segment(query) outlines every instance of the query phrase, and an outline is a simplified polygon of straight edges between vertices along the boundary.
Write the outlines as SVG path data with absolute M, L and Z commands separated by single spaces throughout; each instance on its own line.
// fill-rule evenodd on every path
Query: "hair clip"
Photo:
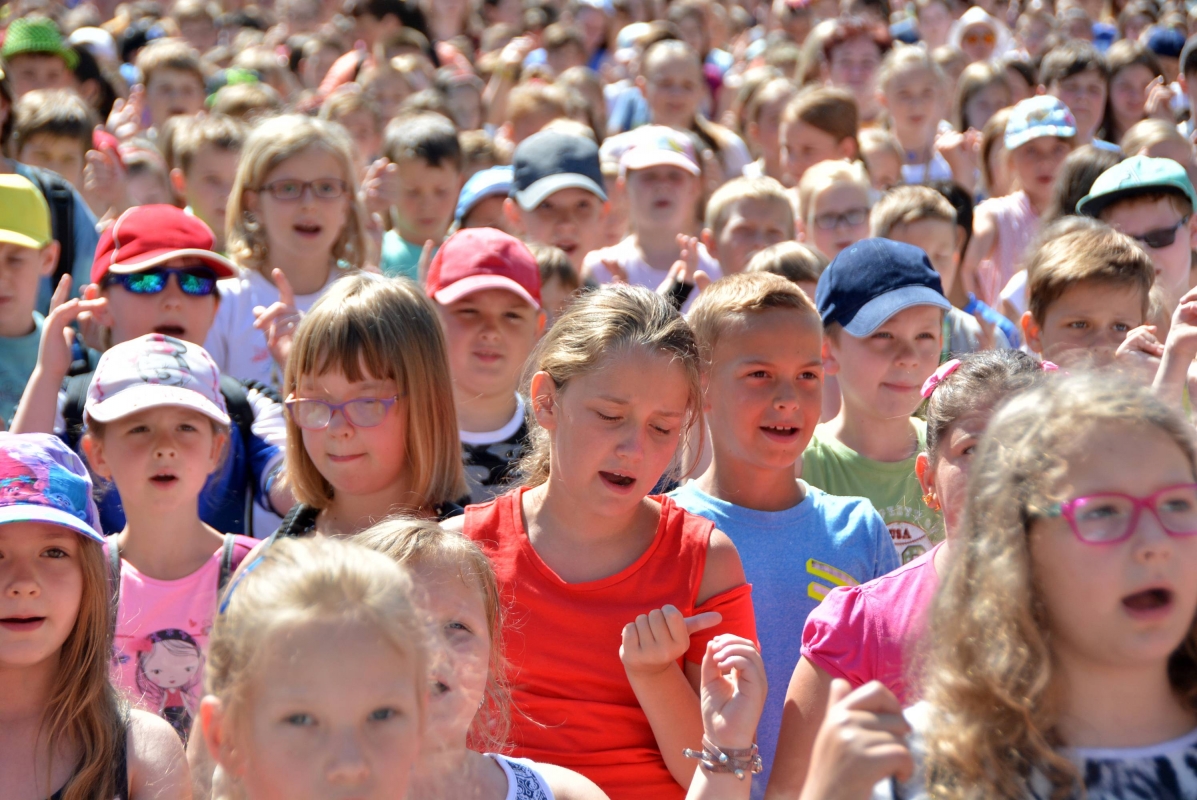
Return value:
M 1040 363 L 1040 367 L 1043 372 L 1054 372 L 1060 370 L 1059 366 L 1054 363 L 1050 361 L 1045 360 Z
M 222 615 L 226 612 L 235 589 L 236 589 L 243 579 L 256 569 L 264 560 L 268 550 L 258 556 L 239 573 L 228 587 L 220 604 L 218 610 L 218 614 Z
M 939 384 L 945 380 L 960 366 L 961 362 L 959 359 L 952 359 L 942 364 L 924 383 L 921 390 L 921 396 L 925 399 L 930 397 Z

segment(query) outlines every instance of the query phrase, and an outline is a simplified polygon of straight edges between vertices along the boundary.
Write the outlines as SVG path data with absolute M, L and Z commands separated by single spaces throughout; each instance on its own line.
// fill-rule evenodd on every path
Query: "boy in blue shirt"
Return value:
M 672 494 L 683 509 L 712 520 L 736 545 L 753 592 L 759 637 L 769 685 L 765 710 L 758 728 L 758 741 L 766 772 L 753 783 L 753 798 L 763 797 L 778 735 L 788 681 L 801 655 L 800 629 L 809 613 L 834 586 L 860 584 L 898 568 L 899 560 L 884 522 L 866 499 L 833 496 L 794 478 L 796 463 L 812 437 L 820 416 L 823 384 L 822 325 L 814 305 L 796 285 L 779 276 L 761 272 L 733 275 L 713 284 L 700 295 L 689 317 L 704 359 L 704 400 L 713 450 L 712 466 L 700 477 Z

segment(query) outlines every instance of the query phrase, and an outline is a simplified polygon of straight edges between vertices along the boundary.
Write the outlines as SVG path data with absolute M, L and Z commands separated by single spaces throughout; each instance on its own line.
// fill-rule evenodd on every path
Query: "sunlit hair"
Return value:
M 74 626 L 59 650 L 57 670 L 52 683 L 39 735 L 44 735 L 49 755 L 45 777 L 48 782 L 54 766 L 54 757 L 67 742 L 81 751 L 79 764 L 63 789 L 63 800 L 89 800 L 116 796 L 117 792 L 112 766 L 124 746 L 126 734 L 127 706 L 111 683 L 109 673 L 112 643 L 111 634 L 113 608 L 108 583 L 107 559 L 100 544 L 79 536 L 78 561 L 82 574 L 82 593 Z
M 1150 291 L 1155 279 L 1155 266 L 1145 251 L 1127 236 L 1102 223 L 1087 217 L 1065 217 L 1041 232 L 1027 259 L 1027 304 L 1033 318 L 1039 325 L 1043 325 L 1048 309 L 1069 289 L 1084 281 L 1120 287 L 1139 293 L 1143 315 L 1147 314 Z
M 503 607 L 496 576 L 488 558 L 476 544 L 461 534 L 444 529 L 434 522 L 405 517 L 391 517 L 356 535 L 352 541 L 390 557 L 401 566 L 415 573 L 422 567 L 455 570 L 462 581 L 478 591 L 484 607 L 490 645 L 489 673 L 482 706 L 474 717 L 467 737 L 468 747 L 479 752 L 501 752 L 507 748 L 511 722 L 511 695 L 506 680 L 506 667 L 502 639 Z
M 871 237 L 890 238 L 895 227 L 909 225 L 928 220 L 956 224 L 956 212 L 950 201 L 938 191 L 927 186 L 908 185 L 895 187 L 882 196 L 871 210 L 869 220 Z
M 929 797 L 953 799 L 1030 797 L 1029 776 L 1033 769 L 1049 781 L 1053 798 L 1073 797 L 1081 778 L 1073 762 L 1056 749 L 1069 744 L 1058 735 L 1060 676 L 1055 668 L 1048 610 L 1038 586 L 1053 576 L 1036 574 L 1031 558 L 1030 529 L 1034 519 L 1062 500 L 1071 466 L 1094 456 L 1086 444 L 1098 428 L 1116 425 L 1131 437 L 1148 429 L 1163 433 L 1182 453 L 1197 478 L 1192 426 L 1147 391 L 1126 381 L 1110 381 L 1108 375 L 1052 379 L 1011 399 L 995 414 L 973 460 L 969 484 L 969 499 L 959 543 L 953 545 L 952 565 L 933 601 L 927 628 L 931 633 L 924 669 L 924 698 L 937 710 L 926 733 L 926 769 Z M 1191 712 L 1197 712 L 1197 623 L 1169 658 L 1169 676 L 1178 701 Z
M 980 147 L 980 169 L 982 183 L 987 192 L 993 193 L 997 176 L 993 172 L 991 162 L 991 156 L 995 148 L 1004 148 L 1004 136 L 1011 109 L 1007 108 L 998 111 L 992 115 L 982 128 Z M 1002 157 L 1009 159 L 1008 153 Z
M 742 201 L 751 200 L 769 202 L 780 211 L 785 220 L 783 229 L 791 233 L 793 229 L 793 208 L 781 183 L 772 177 L 761 176 L 752 178 L 738 177 L 725 183 L 713 193 L 707 203 L 704 226 L 710 229 L 717 238 L 727 223 L 733 206 Z
M 812 247 L 798 242 L 786 241 L 771 246 L 756 253 L 748 263 L 745 273 L 764 272 L 778 275 L 794 283 L 806 282 L 816 284 L 821 274 L 829 262 L 827 258 Z
M 661 295 L 648 289 L 621 284 L 609 284 L 581 296 L 572 302 L 556 323 L 544 336 L 528 360 L 526 390 L 530 390 L 530 378 L 537 372 L 547 372 L 559 392 L 568 391 L 568 383 L 575 378 L 604 369 L 614 357 L 639 351 L 668 357 L 684 371 L 688 387 L 687 413 L 681 428 L 679 444 L 696 424 L 702 430 L 700 366 L 697 341 L 685 320 Z M 533 423 L 529 446 L 519 465 L 524 485 L 537 486 L 548 480 L 550 469 L 550 440 L 547 431 Z M 670 473 L 682 471 L 676 455 Z
M 219 698 L 235 732 L 251 719 L 250 690 L 255 681 L 287 681 L 287 675 L 261 675 L 258 662 L 277 634 L 316 622 L 334 622 L 344 625 L 367 625 L 377 631 L 379 646 L 394 648 L 410 663 L 418 696 L 419 714 L 424 717 L 427 681 L 425 631 L 412 602 L 412 584 L 408 573 L 391 559 L 353 543 L 327 537 L 281 538 L 263 552 L 260 562 L 237 576 L 226 594 L 224 611 L 217 616 L 211 632 L 204 683 L 205 693 Z
M 780 309 L 788 310 L 811 321 L 820 341 L 822 332 L 821 319 L 813 302 L 796 284 L 783 277 L 762 271 L 730 275 L 714 283 L 700 294 L 687 317 L 699 346 L 704 368 L 709 369 L 712 363 L 714 351 L 720 338 L 731 326 L 743 324 L 753 316 L 769 310 Z
M 394 380 L 402 397 L 394 409 L 406 415 L 405 469 L 410 473 L 412 492 L 408 509 L 430 514 L 436 505 L 457 500 L 467 493 L 444 336 L 433 304 L 414 282 L 359 272 L 336 281 L 303 319 L 296 331 L 282 386 L 283 398 L 298 396 L 299 384 L 306 377 L 317 377 L 340 370 L 349 381 Z M 284 478 L 298 501 L 317 508 L 327 507 L 334 498 L 334 488 L 319 471 L 302 445 L 302 430 L 288 413 L 286 423 L 288 441 L 296 445 L 286 448 Z
M 940 66 L 923 47 L 911 45 L 898 44 L 885 55 L 878 69 L 877 78 L 877 86 L 880 92 L 888 92 L 892 83 L 899 76 L 917 70 L 926 70 L 931 74 L 932 82 L 939 92 L 946 83 L 946 78 L 943 70 Z
M 833 87 L 818 87 L 801 90 L 787 105 L 781 114 L 781 124 L 786 125 L 802 122 L 833 137 L 837 145 L 845 139 L 851 139 L 858 154 L 860 147 L 857 137 L 859 132 L 859 115 L 855 99 L 847 90 Z
M 1017 350 L 1001 348 L 970 353 L 961 357 L 959 366 L 946 378 L 937 385 L 925 406 L 926 432 L 926 451 L 932 466 L 941 455 L 941 447 L 951 426 L 963 416 L 979 411 L 996 408 L 1007 397 L 1036 385 L 1046 374 L 1036 358 Z
M 1013 105 L 1010 101 L 1011 95 L 1003 68 L 989 62 L 976 62 L 966 67 L 957 82 L 956 95 L 951 113 L 951 122 L 957 131 L 964 132 L 971 126 L 967 117 L 967 106 L 976 96 L 989 89 L 996 88 L 1004 92 L 1007 99 L 1002 108 Z
M 1076 207 L 1078 202 L 1089 193 L 1097 177 L 1120 161 L 1122 156 L 1116 152 L 1090 145 L 1080 146 L 1068 155 L 1060 167 L 1053 185 L 1052 198 L 1040 219 L 1040 228 L 1042 229 L 1059 219 L 1077 214 Z
M 358 183 L 354 159 L 354 146 L 346 130 L 338 124 L 296 114 L 289 114 L 268 119 L 258 124 L 246 139 L 228 202 L 226 229 L 227 253 L 241 266 L 263 272 L 269 259 L 267 236 L 260 219 L 248 211 L 243 200 L 246 192 L 259 191 L 274 169 L 287 160 L 315 149 L 323 150 L 331 155 L 340 166 L 340 177 L 348 185 L 345 200 L 347 208 L 345 223 L 332 249 L 331 258 L 359 268 L 364 262 L 367 241 L 365 229 L 366 212 L 358 195 Z
M 867 197 L 871 187 L 863 166 L 860 162 L 849 162 L 837 160 L 826 160 L 817 163 L 807 169 L 800 180 L 797 189 L 796 217 L 809 226 L 812 215 L 816 214 L 815 204 L 816 197 L 825 190 L 837 184 L 848 184 L 856 187 Z

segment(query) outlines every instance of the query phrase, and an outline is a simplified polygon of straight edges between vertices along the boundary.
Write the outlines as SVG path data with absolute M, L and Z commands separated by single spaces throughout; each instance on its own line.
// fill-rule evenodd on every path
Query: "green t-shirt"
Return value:
M 33 314 L 34 330 L 23 337 L 0 337 L 0 417 L 6 427 L 10 425 L 20 399 L 37 361 L 41 334 L 44 319 L 36 310 Z
M 393 229 L 384 233 L 381 251 L 380 270 L 386 277 L 405 277 L 418 282 L 418 263 L 424 246 L 410 243 L 405 240 Z
M 863 497 L 869 499 L 886 524 L 903 563 L 907 563 L 929 551 L 934 544 L 944 539 L 942 516 L 927 507 L 922 498 L 923 493 L 915 472 L 916 455 L 898 462 L 882 462 L 866 458 L 843 444 L 829 433 L 825 425 L 819 425 L 803 456 L 802 479 L 834 495 Z M 912 418 L 917 433 L 920 451 L 925 448 L 926 429 L 924 421 Z

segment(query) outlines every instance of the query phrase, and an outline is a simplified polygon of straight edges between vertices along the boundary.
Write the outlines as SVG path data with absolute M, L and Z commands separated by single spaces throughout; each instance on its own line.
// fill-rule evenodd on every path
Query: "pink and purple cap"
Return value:
M 230 421 L 220 386 L 220 372 L 212 358 L 202 347 L 161 334 L 150 334 L 113 346 L 101 357 L 89 386 L 84 408 L 86 420 L 107 423 L 152 408 L 166 406 L 187 408 L 198 412 L 227 427 Z
M 103 542 L 98 512 L 92 497 L 92 484 L 83 461 L 56 436 L 42 433 L 18 434 L 0 431 L 0 524 L 23 522 L 40 522 L 67 528 L 97 542 Z

